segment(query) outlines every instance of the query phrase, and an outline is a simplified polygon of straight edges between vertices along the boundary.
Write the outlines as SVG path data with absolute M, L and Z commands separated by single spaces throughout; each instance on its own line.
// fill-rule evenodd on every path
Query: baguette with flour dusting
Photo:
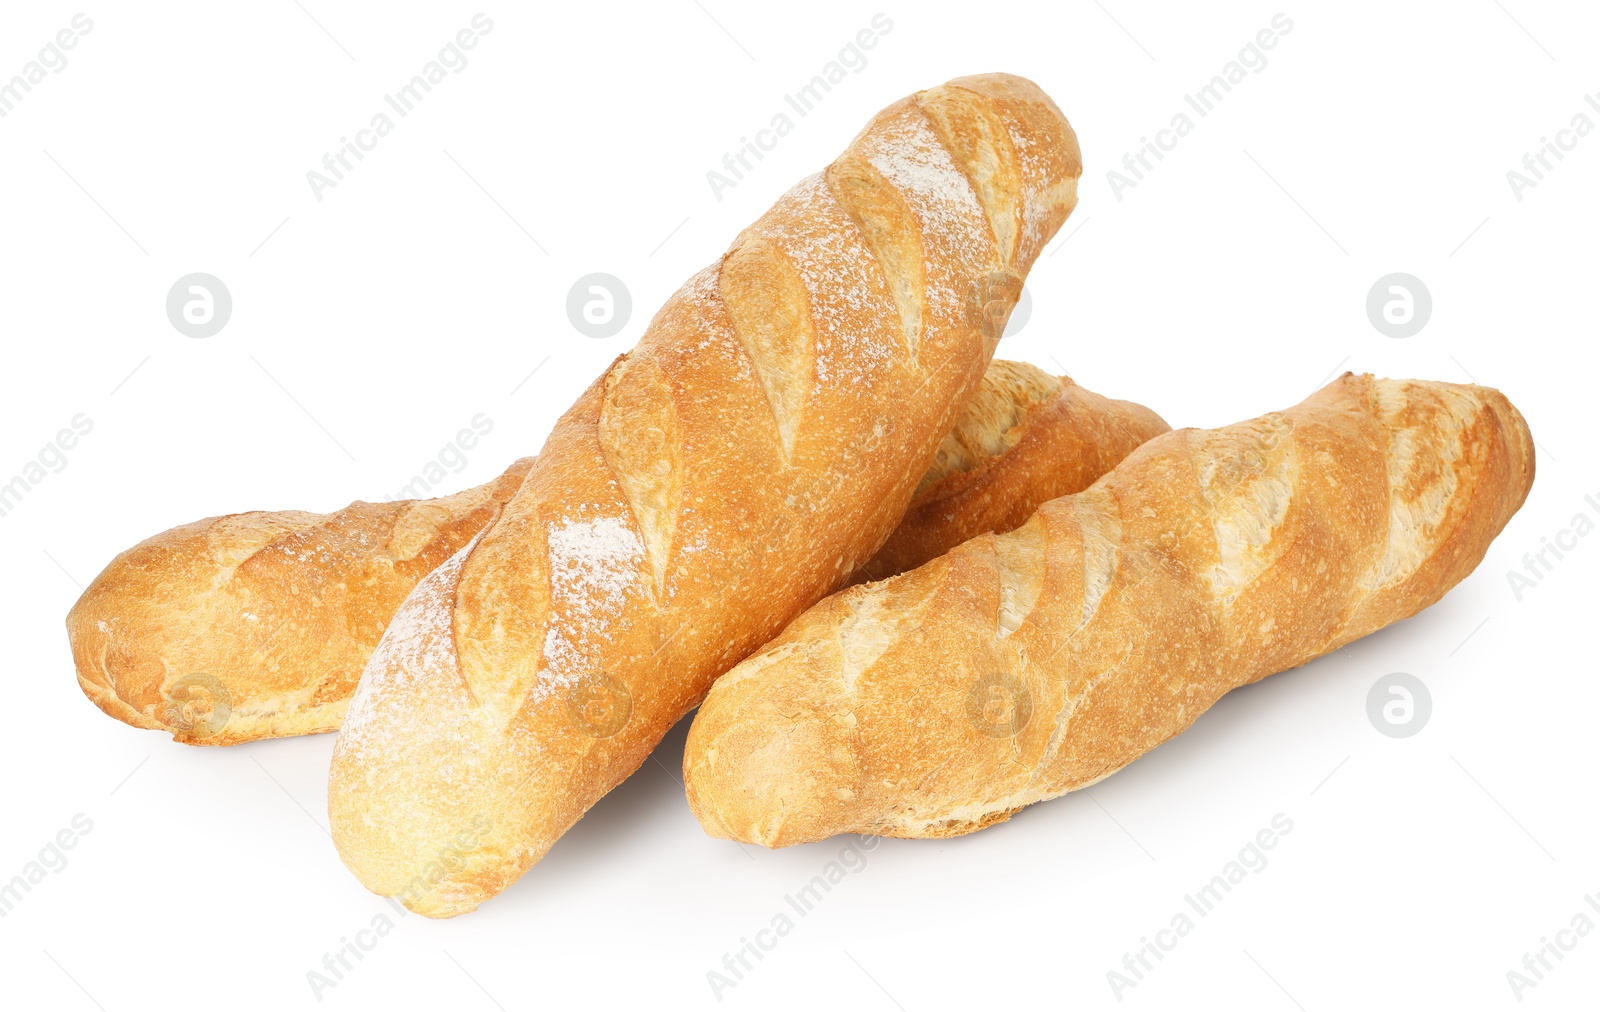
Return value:
M 865 563 L 887 539 L 982 376 L 1028 268 L 1074 206 L 1081 163 L 1074 134 L 1052 101 L 1032 83 L 1006 74 L 959 79 L 902 100 L 877 115 L 830 167 L 800 183 L 662 307 L 633 351 L 618 360 L 559 421 L 521 487 L 473 543 L 422 581 L 399 610 L 363 674 L 335 747 L 329 785 L 330 828 L 342 858 L 365 886 L 432 917 L 464 913 L 514 882 L 598 799 L 634 771 L 668 729 L 703 697 L 713 680 Z
M 945 837 L 982 829 L 1023 807 L 1097 782 L 1179 732 L 1229 690 L 1298 665 L 1425 608 L 1470 573 L 1528 493 L 1534 474 L 1533 443 L 1521 415 L 1498 390 L 1443 383 L 1383 380 L 1347 374 L 1292 409 L 1220 429 L 1175 431 L 1149 441 L 1088 490 L 1048 502 L 1029 522 L 1009 534 L 979 537 L 909 574 L 842 592 L 817 605 L 716 683 L 697 715 L 687 739 L 684 772 L 690 807 L 711 835 L 777 847 L 849 832 L 908 837 Z
M 355 504 L 331 514 L 253 512 L 212 518 L 161 533 L 118 555 L 94 580 L 67 617 L 69 637 L 81 688 L 104 712 L 133 726 L 167 731 L 186 745 L 227 745 L 264 738 L 337 730 L 362 670 L 398 606 L 421 578 L 473 538 L 517 489 L 534 459 L 524 457 L 493 482 L 442 499 Z M 980 532 L 1014 528 L 1045 500 L 1085 488 L 1141 442 L 1167 428 L 1157 415 L 1140 405 L 1105 398 L 1027 364 L 995 360 L 936 456 L 899 528 L 861 571 L 881 577 L 925 562 Z

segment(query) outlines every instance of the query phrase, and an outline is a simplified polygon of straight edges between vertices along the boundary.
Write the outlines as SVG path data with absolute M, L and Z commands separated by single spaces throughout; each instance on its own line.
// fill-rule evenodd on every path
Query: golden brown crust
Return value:
M 80 688 L 101 710 L 132 726 L 169 731 L 177 741 L 198 745 L 226 745 L 268 737 L 337 730 L 361 672 L 400 603 L 420 579 L 467 543 L 513 494 L 533 462 L 530 457 L 516 462 L 495 481 L 439 499 L 355 504 L 329 515 L 293 512 L 235 514 L 198 521 L 156 535 L 116 557 L 85 591 L 66 618 Z
M 1533 442 L 1521 417 L 1502 394 L 1488 388 L 1346 375 L 1288 411 L 1215 430 L 1179 430 L 1148 441 L 1087 491 L 1053 500 L 1009 535 L 982 535 L 913 572 L 837 594 L 808 611 L 715 684 L 689 731 L 684 768 L 690 806 L 709 834 L 782 847 L 847 832 L 936 837 L 974 831 L 1032 803 L 1095 783 L 1182 730 L 1224 693 L 1272 673 L 1294 667 L 1431 604 L 1471 571 L 1528 493 L 1534 474 Z
M 1025 522 L 1043 502 L 1085 489 L 1141 444 L 1171 428 L 1154 411 L 1134 403 L 1106 398 L 1080 387 L 1068 377 L 1053 377 L 1030 365 L 996 360 L 963 416 L 941 446 L 940 456 L 924 480 L 901 522 L 878 553 L 861 568 L 851 582 L 878 580 L 912 569 L 981 534 L 1008 532 Z
M 463 913 L 520 877 L 585 810 L 642 763 L 664 732 L 704 695 L 712 680 L 869 559 L 897 524 L 940 442 L 979 381 L 1031 261 L 1072 207 L 1081 166 L 1069 126 L 1046 96 L 1028 81 L 997 75 L 952 83 L 897 102 L 874 118 L 831 169 L 801 182 L 737 239 L 722 261 L 694 277 L 662 307 L 636 348 L 612 366 L 559 422 L 521 489 L 473 543 L 417 586 L 368 663 L 336 745 L 329 785 L 330 822 L 342 858 L 366 886 L 433 917 Z M 466 847 L 452 844 L 474 820 L 488 824 Z
M 443 500 L 353 505 L 334 514 L 258 513 L 206 520 L 158 535 L 113 559 L 72 612 L 67 625 L 83 691 L 106 713 L 136 727 L 164 730 L 186 744 L 215 745 L 337 729 L 360 672 L 400 603 L 423 575 L 471 539 L 513 493 L 533 460 L 527 457 L 493 482 Z M 1041 502 L 1086 487 L 1144 439 L 1167 428 L 1152 412 L 1128 402 L 1108 400 L 1022 363 L 994 360 L 944 443 L 901 524 L 864 570 L 882 576 L 914 567 L 980 532 L 1008 530 L 1025 520 Z M 306 530 L 326 540 L 329 531 L 341 531 L 346 548 L 366 548 L 366 555 L 308 545 Z M 341 591 L 335 597 L 299 593 L 300 585 L 328 584 L 331 572 Z M 271 630 L 261 628 L 262 613 L 279 617 Z M 275 560 L 273 579 L 265 578 L 268 558 Z M 398 552 L 402 561 L 382 564 Z

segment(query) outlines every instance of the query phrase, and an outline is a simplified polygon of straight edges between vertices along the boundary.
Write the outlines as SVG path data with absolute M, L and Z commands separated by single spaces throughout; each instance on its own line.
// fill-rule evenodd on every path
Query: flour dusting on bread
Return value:
M 553 620 L 547 630 L 544 646 L 545 667 L 530 696 L 540 702 L 554 689 L 572 684 L 585 674 L 585 640 L 606 635 L 604 617 L 617 611 L 628 592 L 637 586 L 644 554 L 639 538 L 622 518 L 600 517 L 586 520 L 565 519 L 550 526 L 547 539 L 550 556 L 550 576 Z

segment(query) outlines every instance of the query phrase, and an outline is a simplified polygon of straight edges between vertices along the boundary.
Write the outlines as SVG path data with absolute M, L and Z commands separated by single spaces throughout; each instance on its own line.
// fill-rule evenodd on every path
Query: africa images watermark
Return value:
M 1194 892 L 1183 896 L 1184 904 L 1202 919 L 1210 915 L 1225 898 L 1251 874 L 1260 874 L 1268 865 L 1267 851 L 1275 848 L 1281 839 L 1293 830 L 1295 824 L 1283 813 L 1278 813 L 1238 851 L 1235 858 L 1225 863 L 1220 872 Z M 1108 970 L 1106 978 L 1117 1001 L 1123 1000 L 1124 992 L 1137 986 L 1161 959 L 1177 947 L 1178 943 L 1195 929 L 1197 921 L 1181 908 L 1171 919 L 1168 926 L 1153 933 L 1155 937 L 1141 936 L 1139 948 L 1124 954 L 1121 969 Z
M 79 13 L 70 18 L 69 26 L 60 30 L 38 53 L 36 58 L 26 63 L 19 73 L 0 85 L 0 119 L 5 118 L 39 84 L 46 80 L 47 73 L 59 74 L 67 67 L 68 61 L 65 51 L 74 49 L 82 37 L 91 33 L 95 25 L 85 14 Z
M 858 874 L 867 867 L 867 854 L 882 842 L 878 836 L 861 835 L 842 846 L 835 859 L 827 862 L 819 873 L 792 894 L 786 894 L 783 898 L 787 910 L 781 909 L 770 918 L 768 926 L 753 932 L 754 938 L 741 936 L 741 947 L 723 956 L 722 969 L 707 971 L 706 978 L 716 1000 L 722 1000 L 725 992 L 744 980 L 747 973 L 797 927 L 797 921 L 789 916 L 788 909 L 802 919 L 810 914 L 832 889 L 852 874 Z
M 167 316 L 175 329 L 185 336 L 196 339 L 208 338 L 220 332 L 231 318 L 232 306 L 231 292 L 221 280 L 207 273 L 197 272 L 180 277 L 169 290 L 166 301 Z
M 1401 339 L 1413 336 L 1424 328 L 1431 317 L 1432 303 L 1431 292 L 1420 279 L 1408 273 L 1396 272 L 1380 277 L 1369 290 L 1366 301 L 1366 311 L 1370 322 L 1377 331 L 1388 337 Z
M 1555 931 L 1553 940 L 1548 936 L 1541 936 L 1541 945 L 1532 952 L 1524 954 L 1520 968 L 1507 971 L 1506 978 L 1514 996 L 1519 1002 L 1523 1000 L 1526 991 L 1545 981 L 1547 974 L 1577 946 L 1579 941 L 1594 931 L 1597 923 L 1581 909 L 1570 918 L 1568 927 Z M 1596 913 L 1600 915 L 1600 893 L 1583 895 L 1583 902 Z
M 444 482 L 447 473 L 460 473 L 468 464 L 468 452 L 476 448 L 481 438 L 489 434 L 494 428 L 494 421 L 481 412 L 472 417 L 469 428 L 464 426 L 439 451 L 436 457 L 426 462 L 408 484 L 384 498 L 384 502 L 426 498 L 433 489 Z
M 59 874 L 69 864 L 65 852 L 76 847 L 80 838 L 93 830 L 95 824 L 83 813 L 76 813 L 70 820 L 68 825 L 57 832 L 38 852 L 36 858 L 28 860 L 19 873 L 0 886 L 0 919 L 8 916 L 25 897 L 51 873 Z
M 1508 570 L 1505 577 L 1517 602 L 1523 601 L 1524 592 L 1538 586 L 1555 569 L 1555 564 L 1579 546 L 1580 540 L 1596 529 L 1596 522 L 1587 513 L 1579 512 L 1572 517 L 1568 525 L 1549 536 L 1541 536 L 1542 547 L 1536 552 L 1525 553 L 1522 558 L 1524 572 Z M 1594 495 L 1585 495 L 1584 502 L 1596 515 L 1600 517 L 1600 500 Z
M 1369 721 L 1375 729 L 1385 736 L 1398 739 L 1414 736 L 1426 726 L 1431 716 L 1432 708 L 1431 694 L 1420 678 L 1405 672 L 1394 672 L 1378 678 L 1368 692 L 1366 706 Z
M 481 813 L 473 816 L 467 828 L 445 842 L 435 856 L 398 893 L 384 898 L 394 910 L 398 920 L 411 915 L 405 903 L 414 902 L 431 892 L 450 870 L 459 865 L 459 856 L 467 854 L 481 844 L 493 828 L 494 821 Z M 354 932 L 354 939 L 341 935 L 341 946 L 323 955 L 321 966 L 307 971 L 306 979 L 316 1000 L 323 1000 L 325 992 L 337 987 L 366 955 L 375 949 L 380 941 L 397 927 L 397 920 L 380 911 L 371 918 L 367 926 Z
M 226 727 L 231 717 L 231 693 L 220 680 L 204 672 L 194 672 L 181 677 L 163 690 L 165 721 L 171 729 L 184 732 L 189 738 L 202 740 L 216 735 Z
M 1206 117 L 1241 83 L 1251 74 L 1260 74 L 1268 65 L 1266 51 L 1276 48 L 1280 39 L 1294 30 L 1294 22 L 1282 13 L 1277 13 L 1238 53 L 1236 59 L 1227 62 L 1220 71 L 1193 94 L 1185 94 L 1182 99 L 1200 118 Z M 1168 127 L 1155 132 L 1155 138 L 1140 137 L 1140 146 L 1122 157 L 1122 171 L 1109 170 L 1106 178 L 1117 201 L 1123 200 L 1123 191 L 1137 186 L 1155 166 L 1151 158 L 1158 162 L 1195 128 L 1195 123 L 1186 112 L 1181 111 L 1172 117 Z
M 78 445 L 79 440 L 93 430 L 95 422 L 83 412 L 73 416 L 69 423 L 70 427 L 63 427 L 39 452 L 35 458 L 24 463 L 17 474 L 8 481 L 0 482 L 0 518 L 7 516 L 17 508 L 25 497 L 51 474 L 58 474 L 68 466 L 68 453 Z
M 821 71 L 793 93 L 782 96 L 785 104 L 803 119 L 850 73 L 858 74 L 866 68 L 868 60 L 864 51 L 875 48 L 880 38 L 892 31 L 894 24 L 884 13 L 878 13 L 837 53 L 837 58 L 826 63 Z M 723 199 L 723 191 L 735 187 L 754 167 L 750 159 L 761 160 L 777 146 L 779 140 L 794 130 L 795 122 L 784 110 L 771 116 L 768 126 L 754 132 L 754 139 L 743 135 L 740 139 L 741 146 L 731 153 L 724 153 L 721 170 L 708 170 L 706 177 L 716 201 Z
M 584 275 L 570 287 L 566 301 L 568 319 L 579 333 L 589 338 L 602 339 L 613 336 L 624 328 L 631 317 L 632 304 L 631 295 L 626 285 L 614 275 L 596 272 Z
M 458 31 L 452 40 L 439 50 L 436 59 L 425 64 L 420 73 L 414 76 L 393 95 L 385 94 L 382 100 L 401 118 L 408 116 L 448 75 L 461 73 L 469 63 L 465 51 L 476 47 L 480 38 L 492 32 L 495 23 L 484 14 L 478 13 L 471 18 L 469 26 Z M 323 171 L 311 170 L 306 175 L 313 195 L 320 203 L 324 191 L 336 187 L 354 167 L 350 158 L 360 161 L 377 146 L 379 141 L 394 129 L 395 121 L 381 111 L 372 116 L 368 127 L 355 131 L 354 141 L 341 135 L 340 146 L 332 153 L 325 153 L 322 162 Z
M 632 714 L 632 695 L 626 684 L 602 672 L 588 672 L 574 680 L 564 701 L 573 728 L 586 736 L 599 739 L 612 737 L 626 726 Z
M 1571 117 L 1568 127 L 1555 131 L 1554 139 L 1541 135 L 1540 146 L 1533 152 L 1524 154 L 1521 170 L 1514 169 L 1507 172 L 1506 177 L 1514 197 L 1520 203 L 1524 198 L 1524 191 L 1534 188 L 1577 146 L 1579 141 L 1594 131 L 1596 125 L 1583 111 Z M 1600 96 L 1585 94 L 1582 98 L 1596 113 L 1600 115 Z

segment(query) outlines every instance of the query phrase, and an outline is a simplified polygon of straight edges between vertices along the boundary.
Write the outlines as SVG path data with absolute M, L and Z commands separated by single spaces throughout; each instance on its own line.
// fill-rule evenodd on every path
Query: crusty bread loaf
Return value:
M 1139 404 L 1106 398 L 1082 388 L 1067 377 L 1056 377 L 1025 363 L 995 360 L 954 429 L 946 436 L 902 520 L 876 555 L 859 569 L 852 582 L 882 579 L 919 566 L 979 534 L 1007 532 L 1027 521 L 1043 502 L 1085 489 L 1145 441 L 1170 429 L 1161 416 Z
M 1528 493 L 1534 474 L 1533 446 L 1525 422 L 1503 395 L 1488 388 L 1346 375 L 1288 411 L 1215 430 L 1179 430 L 1150 440 L 1087 491 L 1048 502 L 1031 521 L 1009 534 L 983 536 L 908 574 L 842 592 L 819 604 L 715 684 L 689 732 L 683 769 L 691 808 L 711 835 L 782 847 L 846 832 L 940 838 L 984 828 L 1026 805 L 1095 783 L 1182 730 L 1228 690 L 1297 665 L 1425 608 L 1469 573 Z
M 878 115 L 827 170 L 800 183 L 666 303 L 633 351 L 618 360 L 559 421 L 519 491 L 471 545 L 423 580 L 400 608 L 361 679 L 336 745 L 329 782 L 329 820 L 340 855 L 366 886 L 433 917 L 467 912 L 517 879 L 596 801 L 640 765 L 667 729 L 701 699 L 714 678 L 845 579 L 885 541 L 978 382 L 1029 266 L 1074 205 L 1081 160 L 1071 128 L 1046 94 L 1020 77 L 992 75 L 958 80 L 902 100 Z
M 362 671 L 397 608 L 418 581 L 470 541 L 517 489 L 533 461 L 525 457 L 492 482 L 450 496 L 428 500 L 354 504 L 335 513 L 253 512 L 206 519 L 165 531 L 118 555 L 87 588 L 66 619 L 79 686 L 102 711 L 135 727 L 165 730 L 189 745 L 227 745 L 259 738 L 335 730 Z
M 441 499 L 376 504 L 358 503 L 332 514 L 253 513 L 211 518 L 160 534 L 118 555 L 90 585 L 68 616 L 68 631 L 81 687 L 103 711 L 136 727 L 164 730 L 188 745 L 225 745 L 262 738 L 337 730 L 358 677 L 396 609 L 420 578 L 477 534 L 520 484 L 533 460 L 525 457 L 494 482 Z M 1029 365 L 995 359 L 943 445 L 901 524 L 864 568 L 885 576 L 922 563 L 980 532 L 1008 530 L 1024 521 L 1042 501 L 1085 488 L 1145 439 L 1167 428 L 1152 411 L 1135 404 L 1107 399 Z

